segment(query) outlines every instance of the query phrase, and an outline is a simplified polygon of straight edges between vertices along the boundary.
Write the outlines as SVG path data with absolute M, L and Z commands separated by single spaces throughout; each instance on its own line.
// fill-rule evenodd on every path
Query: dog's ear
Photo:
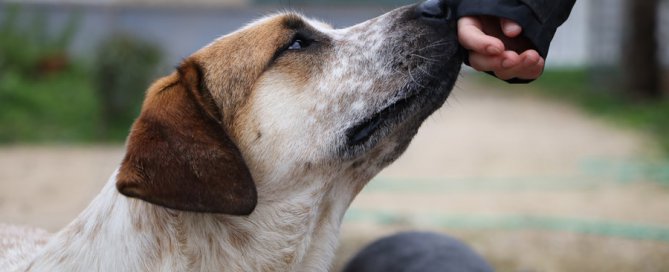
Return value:
M 120 193 L 129 197 L 138 198 L 148 202 L 173 209 L 200 212 L 222 213 L 234 215 L 249 215 L 254 209 L 257 202 L 257 192 L 249 170 L 236 146 L 226 132 L 219 109 L 205 85 L 203 70 L 194 60 L 187 60 L 179 66 L 177 73 L 158 81 L 149 89 L 140 116 L 134 123 L 127 142 L 127 152 L 118 173 L 116 186 Z

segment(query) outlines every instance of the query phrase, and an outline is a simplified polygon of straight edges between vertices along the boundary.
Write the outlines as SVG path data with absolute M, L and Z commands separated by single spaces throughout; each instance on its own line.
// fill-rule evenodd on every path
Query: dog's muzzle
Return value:
M 384 107 L 378 109 L 366 118 L 358 122 L 346 131 L 348 149 L 358 150 L 371 148 L 380 140 L 396 129 L 408 130 L 406 134 L 413 136 L 414 132 L 424 119 L 441 106 L 446 99 L 457 77 L 462 61 L 462 49 L 457 41 L 457 33 L 456 24 L 452 1 L 436 0 L 429 0 L 416 5 L 402 8 L 398 12 L 392 29 L 397 32 L 389 34 L 395 42 L 388 45 L 400 47 L 385 51 L 394 53 L 390 57 L 392 65 L 403 71 L 395 76 L 407 75 L 405 86 L 394 86 L 395 92 L 389 98 Z M 398 52 L 408 57 L 402 58 Z

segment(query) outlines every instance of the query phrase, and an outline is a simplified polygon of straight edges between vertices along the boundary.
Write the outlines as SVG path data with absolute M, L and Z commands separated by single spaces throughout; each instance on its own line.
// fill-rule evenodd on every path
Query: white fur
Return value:
M 302 188 L 289 197 L 279 197 L 262 201 L 250 216 L 245 217 L 179 212 L 120 195 L 115 189 L 115 173 L 100 193 L 83 213 L 50 241 L 32 263 L 30 271 L 241 271 L 326 271 L 330 262 L 326 256 L 332 257 L 337 241 L 337 230 L 348 201 L 338 201 L 336 208 L 323 231 L 316 233 L 314 229 L 317 211 L 312 194 L 319 195 L 317 201 L 335 201 L 324 197 L 326 192 L 316 186 Z M 248 244 L 241 249 L 225 238 L 236 234 L 239 230 L 252 235 Z M 293 262 L 286 262 L 284 257 L 294 255 Z M 304 177 L 312 184 L 324 184 L 311 179 Z M 153 231 L 160 225 L 161 232 Z M 138 230 L 137 224 L 144 226 Z

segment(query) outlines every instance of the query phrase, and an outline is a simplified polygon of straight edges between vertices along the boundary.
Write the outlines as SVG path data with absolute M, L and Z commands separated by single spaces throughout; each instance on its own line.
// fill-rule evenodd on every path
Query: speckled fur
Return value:
M 31 261 L 37 253 L 39 249 L 45 245 L 50 237 L 50 234 L 43 230 L 31 227 L 0 224 L 0 271 L 13 271 L 18 270 L 26 263 Z

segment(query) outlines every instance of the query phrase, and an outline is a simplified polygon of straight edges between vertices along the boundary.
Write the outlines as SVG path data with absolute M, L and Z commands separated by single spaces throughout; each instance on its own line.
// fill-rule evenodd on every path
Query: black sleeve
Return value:
M 567 19 L 576 0 L 461 0 L 456 11 L 458 17 L 478 15 L 488 15 L 510 19 L 518 23 L 523 29 L 523 35 L 532 42 L 541 56 L 546 59 L 551 42 L 558 27 Z

